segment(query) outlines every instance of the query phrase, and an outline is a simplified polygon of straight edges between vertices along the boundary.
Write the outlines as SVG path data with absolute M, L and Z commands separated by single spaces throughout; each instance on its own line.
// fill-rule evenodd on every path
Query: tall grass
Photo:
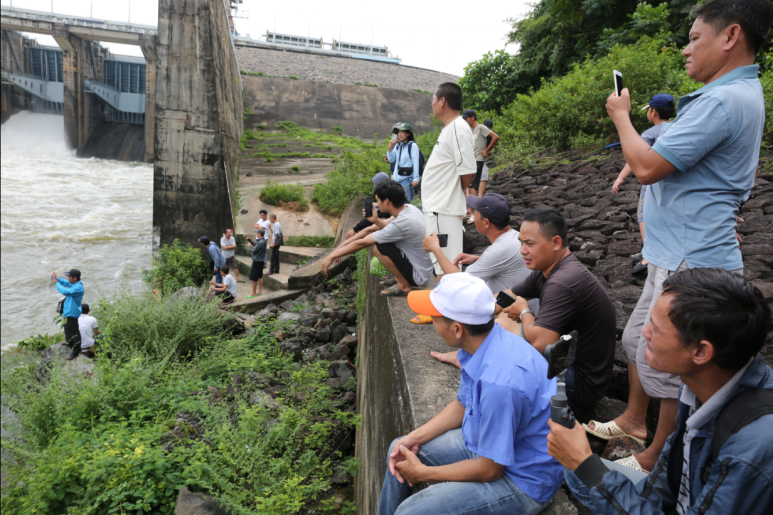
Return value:
M 301 183 L 291 184 L 280 184 L 268 179 L 260 194 L 260 200 L 265 203 L 272 205 L 278 205 L 282 202 L 298 202 L 299 207 L 308 207 L 308 202 L 305 195 L 305 191 Z

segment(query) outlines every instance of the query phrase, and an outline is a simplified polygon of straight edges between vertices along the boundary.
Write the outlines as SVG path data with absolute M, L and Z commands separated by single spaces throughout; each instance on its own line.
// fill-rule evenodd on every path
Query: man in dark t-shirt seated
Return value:
M 571 252 L 567 246 L 567 226 L 564 218 L 555 208 L 538 208 L 525 211 L 520 231 L 521 253 L 527 266 L 533 273 L 506 293 L 516 298 L 515 302 L 503 311 L 497 304 L 497 321 L 506 329 L 522 336 L 541 353 L 546 346 L 557 341 L 559 336 L 578 330 L 578 342 L 574 364 L 568 370 L 566 376 L 566 392 L 571 404 L 581 408 L 589 407 L 604 396 L 612 379 L 612 371 L 616 334 L 615 310 L 605 288 Z M 540 309 L 536 318 L 529 308 L 527 301 L 533 298 L 540 298 Z M 438 359 L 455 364 L 456 356 L 449 353 Z

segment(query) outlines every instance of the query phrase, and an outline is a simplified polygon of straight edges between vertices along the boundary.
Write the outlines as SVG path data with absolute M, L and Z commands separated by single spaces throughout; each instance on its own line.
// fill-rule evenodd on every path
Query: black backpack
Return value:
M 423 174 L 425 166 L 425 157 L 421 151 L 422 150 L 418 149 L 419 155 L 419 171 L 420 177 L 424 175 Z M 411 146 L 414 142 L 413 141 L 409 141 L 407 145 L 407 150 L 410 156 Z
M 743 392 L 726 404 L 719 415 L 712 440 L 712 452 L 710 460 L 703 469 L 701 479 L 705 485 L 708 481 L 711 471 L 722 448 L 729 438 L 751 423 L 764 415 L 773 414 L 773 390 L 767 389 L 756 389 Z

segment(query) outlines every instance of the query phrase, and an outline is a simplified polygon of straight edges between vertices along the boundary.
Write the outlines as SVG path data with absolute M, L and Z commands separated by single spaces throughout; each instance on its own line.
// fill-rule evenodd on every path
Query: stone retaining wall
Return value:
M 455 82 L 460 78 L 447 73 L 401 65 L 337 56 L 328 56 L 278 49 L 279 50 L 240 46 L 236 46 L 236 54 L 241 70 L 282 78 L 294 76 L 299 79 L 320 82 L 351 84 L 375 84 L 379 87 L 406 90 L 422 90 L 432 92 L 443 82 Z

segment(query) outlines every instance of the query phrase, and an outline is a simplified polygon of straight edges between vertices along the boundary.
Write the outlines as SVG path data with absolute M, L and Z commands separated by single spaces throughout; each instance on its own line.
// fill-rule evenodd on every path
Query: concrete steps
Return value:
M 280 264 L 285 263 L 297 265 L 302 261 L 314 256 L 326 250 L 325 248 L 307 247 L 300 247 L 282 246 L 280 252 Z M 236 250 L 237 255 L 245 256 L 251 259 L 251 253 L 250 253 L 248 244 L 239 244 Z
M 267 275 L 269 263 L 264 270 L 263 281 L 264 288 L 275 291 L 280 290 L 286 290 L 288 287 L 289 274 L 295 269 L 297 265 L 280 262 L 280 273 L 276 273 L 271 275 Z M 247 284 L 251 290 L 251 283 L 249 280 L 249 273 L 252 265 L 252 261 L 251 257 L 236 255 L 237 262 L 239 267 L 239 272 L 247 282 Z M 282 252 L 280 249 L 280 259 Z

